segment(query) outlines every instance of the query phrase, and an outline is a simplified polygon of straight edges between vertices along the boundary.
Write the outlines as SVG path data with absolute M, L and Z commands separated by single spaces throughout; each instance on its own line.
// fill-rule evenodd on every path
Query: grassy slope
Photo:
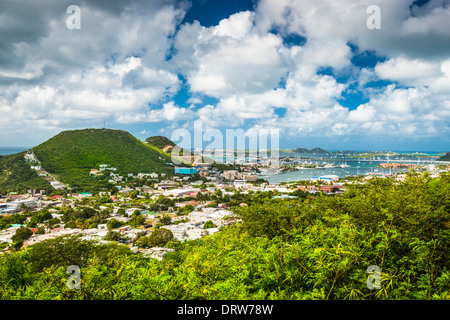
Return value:
M 25 192 L 29 189 L 43 189 L 47 191 L 52 189 L 49 183 L 43 178 L 37 175 L 35 171 L 30 168 L 30 165 L 25 162 L 24 157 L 24 152 L 5 156 L 0 156 L 0 193 L 10 192 L 12 191 Z
M 161 153 L 170 157 L 171 157 L 174 150 L 175 154 L 175 159 L 183 163 L 183 164 L 177 163 L 182 166 L 187 165 L 191 165 L 193 158 L 191 152 L 183 148 L 177 151 L 173 149 L 169 149 L 166 153 L 162 150 L 165 146 L 170 145 L 175 147 L 176 145 L 175 143 L 166 137 L 162 136 L 153 136 L 146 139 L 146 144 Z
M 145 142 L 157 148 L 161 149 L 165 147 L 167 145 L 176 146 L 174 145 L 176 144 L 166 137 L 162 136 L 154 136 L 147 138 Z
M 169 156 L 146 144 L 125 131 L 108 129 L 86 129 L 62 132 L 49 140 L 37 146 L 33 150 L 45 169 L 52 174 L 56 174 L 61 181 L 70 185 L 79 185 L 90 184 L 93 179 L 89 176 L 90 169 L 97 168 L 101 164 L 108 164 L 118 169 L 121 174 L 146 172 L 169 173 L 174 169 L 166 163 L 171 162 Z

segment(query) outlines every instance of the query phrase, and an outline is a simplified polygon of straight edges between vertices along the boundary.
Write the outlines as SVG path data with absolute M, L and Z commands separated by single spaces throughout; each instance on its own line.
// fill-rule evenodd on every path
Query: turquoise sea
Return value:
M 319 169 L 316 168 L 285 172 L 277 174 L 265 176 L 259 176 L 271 183 L 276 183 L 303 180 L 309 180 L 314 177 L 329 175 L 336 175 L 343 179 L 347 176 L 364 175 L 371 172 L 384 174 L 407 171 L 409 169 L 387 169 L 377 168 L 377 165 L 381 163 L 380 161 L 369 161 L 347 160 L 342 162 L 338 161 L 326 162 L 337 166 L 342 164 L 350 166 L 343 168 L 338 167 Z
M 330 156 L 330 154 L 280 154 L 281 157 L 292 156 L 298 159 L 302 162 L 324 164 L 332 164 L 336 167 L 321 169 L 314 168 L 312 169 L 303 169 L 276 174 L 263 176 L 259 176 L 271 183 L 275 183 L 305 180 L 309 180 L 314 177 L 329 175 L 336 175 L 342 178 L 349 176 L 363 175 L 372 173 L 385 174 L 407 172 L 409 168 L 393 168 L 389 169 L 377 168 L 379 164 L 387 162 L 393 162 L 428 165 L 434 162 L 434 158 L 414 157 L 405 157 L 401 155 L 391 157 L 388 159 L 385 157 L 375 157 L 372 159 L 361 159 L 349 158 L 343 155 L 342 156 L 336 155 Z M 424 155 L 433 156 L 435 152 L 420 152 Z M 341 165 L 347 166 L 341 169 Z
M 15 154 L 20 152 L 25 151 L 29 149 L 28 147 L 0 147 L 0 155 L 6 155 Z
M 363 175 L 372 172 L 376 172 L 384 174 L 389 173 L 408 171 L 408 169 L 388 169 L 376 168 L 377 165 L 388 160 L 384 158 L 381 158 L 372 160 L 354 159 L 343 156 L 335 155 L 331 162 L 330 160 L 330 154 L 302 154 L 282 153 L 279 157 L 285 157 L 292 156 L 298 159 L 302 162 L 306 161 L 308 163 L 323 163 L 325 162 L 337 166 L 333 168 L 317 169 L 305 169 L 270 175 L 261 175 L 260 177 L 272 183 L 276 183 L 311 179 L 312 177 L 328 175 L 336 175 L 343 178 L 346 176 L 359 175 Z M 0 147 L 0 155 L 6 155 L 13 154 L 28 150 L 30 147 Z M 412 163 L 417 164 L 420 160 L 424 165 L 423 158 L 416 157 L 407 158 L 411 161 L 402 160 L 402 162 Z M 391 157 L 388 161 L 395 162 L 402 157 Z M 349 167 L 341 168 L 338 167 L 341 163 Z M 429 155 L 434 155 L 430 152 L 425 153 Z M 410 152 L 411 154 L 416 152 Z

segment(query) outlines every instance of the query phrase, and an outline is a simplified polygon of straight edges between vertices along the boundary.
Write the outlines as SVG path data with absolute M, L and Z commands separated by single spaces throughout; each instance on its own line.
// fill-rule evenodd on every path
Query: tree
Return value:
M 110 241 L 120 241 L 122 238 L 121 234 L 119 232 L 115 231 L 110 231 L 106 234 L 105 239 L 105 240 Z
M 146 231 L 142 231 L 137 233 L 135 238 L 133 242 L 135 243 L 138 240 L 142 237 L 146 237 L 147 233 Z
M 139 191 L 135 190 L 131 192 L 130 192 L 128 196 L 133 199 L 135 199 L 139 193 Z
M 33 235 L 33 233 L 30 228 L 24 227 L 19 227 L 21 228 L 17 229 L 15 234 L 11 238 L 14 242 L 18 243 L 23 242 L 28 239 Z
M 203 229 L 206 229 L 218 227 L 210 220 L 207 220 L 204 224 Z
M 21 203 L 20 206 L 20 210 L 26 212 L 30 211 L 29 210 L 29 207 L 27 206 L 23 203 Z
M 45 234 L 45 228 L 42 226 L 40 226 L 40 228 L 39 226 L 35 232 L 35 234 Z
M 194 211 L 194 207 L 191 205 L 187 205 L 183 207 L 179 207 L 177 210 L 177 215 L 186 215 L 193 211 Z
M 50 219 L 45 222 L 45 226 L 49 229 L 53 229 L 52 228 L 60 223 L 60 220 L 57 218 L 54 218 Z
M 140 215 L 141 212 L 139 212 L 141 211 L 136 209 L 132 214 L 131 216 L 132 218 Z
M 128 222 L 129 225 L 133 228 L 135 228 L 139 226 L 144 224 L 145 222 L 145 218 L 143 216 L 139 215 L 137 216 L 133 216 Z
M 132 253 L 127 247 L 117 244 L 100 244 L 95 241 L 87 240 L 83 240 L 81 235 L 63 236 L 36 243 L 30 247 L 29 256 L 29 261 L 31 265 L 31 272 L 42 272 L 45 268 L 62 266 L 66 268 L 71 265 L 76 265 L 82 268 L 88 265 L 90 259 L 95 256 L 97 263 L 104 263 L 108 261 L 110 254 L 116 253 L 120 255 L 131 255 Z
M 162 219 L 161 217 L 160 221 L 163 225 L 167 225 L 171 224 L 172 220 L 173 219 L 169 218 L 171 217 L 165 214 L 163 214 Z
M 141 236 L 134 241 L 134 245 L 138 247 L 143 248 L 148 247 L 148 236 L 142 235 L 144 236 Z
M 116 229 L 124 225 L 124 223 L 113 218 L 113 219 L 108 220 L 108 222 L 106 223 L 108 230 Z
M 170 230 L 162 228 L 159 228 L 152 232 L 152 233 L 148 238 L 147 245 L 150 247 L 159 246 L 163 246 L 168 242 L 173 239 L 173 234 Z

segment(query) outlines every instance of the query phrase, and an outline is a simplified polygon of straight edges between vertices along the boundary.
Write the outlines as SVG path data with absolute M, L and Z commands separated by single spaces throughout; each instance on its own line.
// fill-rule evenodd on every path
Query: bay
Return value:
M 20 152 L 25 151 L 29 149 L 28 147 L 0 147 L 0 155 L 8 155 L 15 154 Z

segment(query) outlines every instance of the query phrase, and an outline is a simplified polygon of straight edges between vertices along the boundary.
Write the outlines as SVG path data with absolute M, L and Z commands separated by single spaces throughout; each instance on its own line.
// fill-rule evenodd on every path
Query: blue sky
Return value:
M 319 147 L 329 149 L 450 151 L 450 6 L 447 0 L 349 1 L 333 0 L 165 0 L 85 1 L 67 1 L 45 0 L 22 7 L 20 1 L 0 3 L 0 146 L 34 146 L 64 130 L 103 127 L 126 130 L 142 140 L 151 135 L 171 136 L 178 129 L 193 131 L 193 122 L 201 120 L 205 129 L 241 129 L 247 132 L 269 129 L 280 130 L 280 148 Z M 81 30 L 69 30 L 66 25 L 69 15 L 65 9 L 72 4 L 80 6 Z M 371 15 L 367 9 L 371 4 L 380 7 L 380 29 L 369 29 L 366 24 Z

